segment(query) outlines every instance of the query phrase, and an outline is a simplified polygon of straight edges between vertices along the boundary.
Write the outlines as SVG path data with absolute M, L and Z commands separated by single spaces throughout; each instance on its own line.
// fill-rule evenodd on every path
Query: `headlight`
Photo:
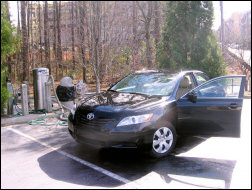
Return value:
M 120 121 L 118 125 L 116 126 L 118 127 L 127 125 L 136 124 L 143 123 L 148 121 L 152 118 L 153 114 L 143 114 L 145 115 L 134 116 L 126 117 Z
M 77 106 L 75 103 L 73 107 L 71 110 L 72 116 L 73 114 L 73 118 L 74 120 L 74 116 Z

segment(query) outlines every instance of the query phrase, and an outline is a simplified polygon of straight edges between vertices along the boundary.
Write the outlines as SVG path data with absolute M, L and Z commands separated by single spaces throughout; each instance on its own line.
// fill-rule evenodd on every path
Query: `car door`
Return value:
M 238 137 L 240 136 L 240 128 L 241 114 L 243 99 L 246 76 L 223 76 L 216 78 L 212 79 L 200 85 L 189 92 L 177 100 L 178 120 L 178 128 L 177 126 L 178 133 L 185 133 L 207 135 L 215 136 Z

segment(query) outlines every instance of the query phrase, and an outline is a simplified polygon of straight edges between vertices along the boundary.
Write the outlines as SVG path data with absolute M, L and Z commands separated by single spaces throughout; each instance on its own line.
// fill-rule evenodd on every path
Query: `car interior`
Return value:
M 185 75 L 187 76 L 184 76 L 182 80 L 181 81 L 181 82 L 177 91 L 176 97 L 176 101 L 178 99 L 188 92 L 194 88 L 194 85 L 192 79 L 190 75 Z

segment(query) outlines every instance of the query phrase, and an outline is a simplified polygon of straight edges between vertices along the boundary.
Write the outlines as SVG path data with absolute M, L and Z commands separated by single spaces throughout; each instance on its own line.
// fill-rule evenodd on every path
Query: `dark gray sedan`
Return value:
M 81 143 L 86 143 L 102 147 L 123 146 L 136 146 L 142 149 L 147 149 L 151 156 L 158 158 L 168 155 L 172 151 L 175 146 L 177 138 L 177 134 L 190 134 L 235 137 L 239 137 L 240 133 L 240 119 L 243 100 L 245 81 L 245 76 L 223 76 L 209 80 L 209 77 L 203 72 L 195 70 L 176 72 L 149 70 L 143 70 L 132 73 L 115 84 L 106 91 L 92 96 L 82 100 L 77 103 L 69 116 L 68 128 L 71 135 L 75 140 Z

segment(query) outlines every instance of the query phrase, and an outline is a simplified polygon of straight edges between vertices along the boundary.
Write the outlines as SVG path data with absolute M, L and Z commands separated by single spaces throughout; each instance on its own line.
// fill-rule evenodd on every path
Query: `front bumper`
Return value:
M 113 128 L 107 127 L 95 128 L 97 127 L 78 125 L 74 125 L 69 119 L 68 121 L 68 128 L 69 132 L 74 139 L 78 142 L 86 144 L 89 144 L 100 147 L 123 146 L 131 147 L 132 146 L 140 146 L 143 144 L 151 144 L 152 142 L 153 135 L 155 131 L 155 129 L 152 125 L 141 126 L 135 127 L 137 126 L 128 126 L 128 130 L 120 130 Z M 143 129 L 141 130 L 138 129 Z

